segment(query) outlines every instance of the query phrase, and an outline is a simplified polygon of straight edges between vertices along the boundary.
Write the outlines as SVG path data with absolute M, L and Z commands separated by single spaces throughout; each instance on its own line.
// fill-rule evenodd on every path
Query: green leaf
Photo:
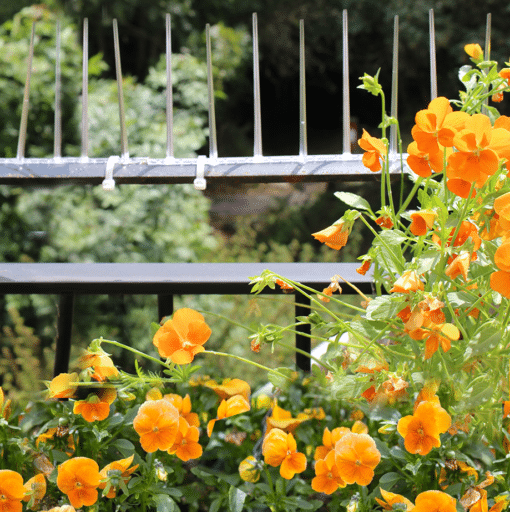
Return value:
M 268 372 L 268 379 L 275 387 L 283 390 L 287 389 L 290 385 L 293 372 L 291 369 L 283 367 L 277 368 Z
M 244 504 L 247 494 L 239 489 L 232 485 L 229 490 L 229 508 L 230 512 L 242 512 Z
M 390 296 L 380 296 L 370 301 L 367 307 L 367 312 L 366 317 L 370 320 L 379 320 L 377 319 L 387 320 L 391 319 L 405 307 L 402 300 L 397 300 Z
M 357 398 L 366 390 L 369 377 L 368 376 L 354 375 L 346 375 L 335 379 L 332 384 L 332 391 L 335 395 L 336 399 L 353 400 L 351 399 Z
M 335 192 L 334 195 L 343 202 L 349 206 L 359 209 L 365 210 L 370 212 L 372 211 L 369 203 L 363 198 L 353 193 L 347 192 Z
M 152 497 L 153 502 L 156 507 L 156 512 L 176 512 L 180 510 L 174 500 L 169 496 L 165 494 L 157 494 Z
M 381 231 L 374 240 L 373 245 L 378 254 L 378 258 L 377 259 L 380 265 L 390 273 L 402 274 L 405 262 L 403 254 L 400 248 L 403 243 L 406 239 L 406 237 L 402 231 L 394 229 Z
M 390 491 L 394 485 L 398 483 L 402 478 L 403 477 L 399 474 L 394 472 L 388 472 L 390 473 L 386 473 L 380 478 L 379 483 L 379 487 L 381 487 L 386 491 Z
M 123 439 L 117 439 L 110 445 L 112 446 L 120 451 L 122 455 L 126 456 L 126 457 L 130 455 L 134 452 L 135 448 L 135 446 L 129 440 Z
M 481 354 L 484 354 L 495 348 L 500 343 L 502 335 L 502 330 L 500 324 L 495 321 L 485 323 L 481 326 L 470 340 L 467 348 L 470 352 L 470 356 L 477 356 Z
M 221 497 L 217 498 L 211 503 L 210 509 L 209 507 L 209 512 L 218 512 L 223 502 L 223 498 Z

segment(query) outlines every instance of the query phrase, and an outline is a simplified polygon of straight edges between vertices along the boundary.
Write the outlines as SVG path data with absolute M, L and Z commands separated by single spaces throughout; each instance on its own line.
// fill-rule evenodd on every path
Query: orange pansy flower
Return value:
M 285 292 L 293 291 L 294 290 L 293 286 L 292 286 L 289 284 L 280 279 L 276 279 L 275 282 L 275 283 L 279 285 L 281 289 Z
M 490 277 L 490 285 L 491 289 L 499 293 L 506 298 L 510 298 L 510 272 L 500 270 L 492 273 Z
M 397 292 L 395 293 L 408 293 L 420 290 L 424 291 L 424 284 L 419 278 L 418 274 L 414 270 L 410 270 L 403 273 L 401 277 L 397 279 L 393 286 L 389 293 Z
M 25 489 L 23 485 L 23 477 L 18 473 L 11 470 L 0 470 L 0 510 L 7 512 L 22 512 L 22 504 L 21 502 L 25 493 Z
M 325 459 L 316 460 L 315 469 L 315 477 L 312 479 L 311 484 L 312 489 L 318 492 L 330 495 L 340 487 L 345 487 L 346 485 L 342 479 L 335 463 L 335 456 L 332 450 Z
M 499 76 L 509 81 L 509 86 L 510 84 L 510 68 L 503 68 L 498 72 Z
M 453 138 L 456 132 L 463 128 L 466 121 L 470 116 L 464 112 L 453 112 L 448 99 L 444 97 L 438 97 L 430 102 L 427 109 L 422 110 L 417 113 L 415 117 L 415 125 L 412 129 L 411 135 L 416 143 L 416 150 L 429 155 L 429 159 L 433 159 L 436 169 L 441 165 L 441 171 L 444 164 L 439 164 L 439 156 L 437 153 L 441 150 L 440 146 L 449 147 L 453 146 Z M 415 150 L 413 145 L 411 151 Z M 413 153 L 418 156 L 417 152 Z
M 380 492 L 383 499 L 375 498 L 378 504 L 385 510 L 393 511 L 393 505 L 399 503 L 405 503 L 407 511 L 412 511 L 414 508 L 414 504 L 409 500 L 403 496 L 386 491 L 380 487 Z
M 350 231 L 346 223 L 342 221 L 338 222 L 318 232 L 312 234 L 313 237 L 321 242 L 326 244 L 327 246 L 336 250 L 339 250 L 346 245 Z
M 158 330 L 154 336 L 153 343 L 156 346 L 161 357 L 165 358 L 169 358 L 176 364 L 188 364 L 192 362 L 196 354 L 204 351 L 203 345 L 209 338 L 212 331 L 206 323 L 203 316 L 198 312 L 189 308 L 183 308 L 176 311 L 171 319 L 167 320 Z
M 459 229 L 456 237 L 453 242 L 453 246 L 457 247 L 461 246 L 469 240 L 470 238 L 473 245 L 472 250 L 474 252 L 480 248 L 481 244 L 481 239 L 478 234 L 478 230 L 477 226 L 472 223 L 468 221 L 462 221 L 461 225 Z M 447 240 L 447 245 L 450 246 L 452 245 L 452 241 L 456 228 L 452 228 L 452 229 Z M 432 238 L 434 242 L 441 245 L 441 241 L 438 235 L 434 234 Z
M 495 263 L 499 269 L 506 272 L 510 272 L 510 239 L 506 239 L 498 248 L 495 253 L 494 258 Z
M 468 251 L 463 251 L 454 258 L 445 270 L 445 274 L 453 280 L 461 274 L 466 282 L 468 278 L 467 276 L 471 259 L 471 255 Z
M 362 137 L 358 141 L 359 146 L 365 151 L 362 158 L 363 164 L 373 172 L 377 172 L 381 170 L 382 166 L 381 161 L 384 161 L 387 150 L 386 146 L 381 139 L 370 136 L 367 131 L 363 129 Z
M 510 137 L 510 132 L 502 128 L 493 128 L 489 118 L 483 114 L 475 114 L 466 119 L 465 128 L 456 133 L 453 139 L 453 144 L 458 151 L 450 155 L 446 172 L 449 178 L 460 178 L 471 183 L 475 183 L 477 187 L 481 188 L 489 176 L 495 174 L 499 167 L 499 159 L 509 157 Z
M 415 505 L 414 512 L 456 512 L 456 500 L 449 495 L 441 491 L 433 490 L 429 491 L 426 491 L 418 495 L 415 501 Z
M 451 340 L 458 340 L 460 337 L 460 332 L 457 327 L 449 323 L 434 326 L 431 331 L 426 340 L 425 353 L 424 358 L 427 360 L 437 351 L 440 344 L 445 353 L 451 349 Z
M 242 460 L 238 468 L 240 477 L 244 481 L 255 483 L 260 479 L 260 473 L 261 473 L 258 461 L 254 456 L 251 455 Z
M 188 393 L 184 398 L 179 395 L 175 394 L 166 394 L 163 398 L 167 400 L 171 403 L 178 409 L 180 416 L 184 418 L 190 426 L 200 427 L 199 414 L 191 412 L 191 401 Z
M 122 478 L 125 484 L 129 483 L 130 475 L 138 468 L 139 464 L 129 467 L 132 463 L 135 455 L 131 455 L 130 457 L 112 462 L 104 467 L 100 472 L 102 482 L 97 486 L 101 489 L 105 489 L 109 479 L 111 485 L 110 489 L 106 495 L 106 498 L 116 498 L 117 488 L 111 482 L 109 472 L 112 471 L 120 472 L 118 477 Z
M 386 229 L 391 229 L 394 225 L 392 220 L 390 216 L 388 215 L 382 215 L 375 220 L 376 224 Z
M 407 451 L 414 454 L 427 455 L 434 447 L 440 447 L 440 434 L 446 432 L 449 428 L 451 424 L 451 416 L 437 403 L 427 401 L 423 401 L 417 407 L 413 415 L 406 416 L 400 419 L 397 426 L 397 430 L 404 439 L 404 444 Z
M 211 380 L 203 384 L 207 387 L 213 390 L 222 400 L 227 399 L 233 396 L 238 395 L 243 396 L 246 400 L 250 400 L 251 389 L 249 384 L 245 381 L 240 379 L 235 378 L 233 379 L 224 379 L 221 385 L 217 384 L 215 380 Z
M 418 143 L 414 141 L 409 144 L 407 150 L 408 154 L 407 161 L 408 166 L 418 175 L 425 178 L 431 176 L 433 171 L 434 172 L 438 173 L 442 171 L 444 164 L 444 155 L 442 150 L 438 148 L 438 150 L 432 153 L 423 152 L 418 149 Z
M 199 458 L 203 452 L 202 446 L 198 443 L 199 437 L 199 431 L 197 427 L 189 425 L 185 419 L 182 416 L 179 420 L 179 429 L 173 445 L 168 451 L 169 454 L 175 454 L 180 459 L 185 462 L 189 460 Z
M 308 416 L 304 416 L 293 418 L 291 412 L 279 407 L 276 402 L 273 407 L 272 412 L 270 416 L 266 418 L 266 432 L 270 431 L 273 428 L 277 428 L 289 432 L 293 433 L 298 426 L 303 422 L 308 420 L 311 418 Z
M 262 446 L 262 452 L 266 463 L 274 467 L 280 465 L 280 475 L 286 479 L 292 479 L 295 474 L 305 471 L 307 464 L 306 457 L 303 453 L 297 452 L 297 445 L 292 433 L 288 433 L 274 427 L 265 437 Z
M 83 353 L 79 360 L 79 365 L 81 369 L 90 369 L 91 375 L 92 378 L 98 381 L 104 381 L 110 378 L 117 377 L 119 373 L 112 360 L 106 352 L 100 348 L 96 351 L 92 351 L 88 350 Z
M 473 44 L 468 44 L 464 46 L 464 49 L 467 54 L 472 58 L 476 60 L 479 60 L 483 58 L 483 51 L 480 45 L 472 43 Z
M 222 400 L 218 408 L 217 414 L 217 418 L 210 420 L 207 426 L 207 432 L 210 438 L 216 421 L 219 420 L 249 411 L 250 409 L 250 403 L 241 395 L 236 395 L 226 400 Z
M 448 178 L 447 181 L 447 187 L 449 191 L 462 198 L 467 199 L 471 190 L 471 183 L 461 178 Z M 471 197 L 475 197 L 477 191 L 473 190 L 471 193 Z
M 357 273 L 361 275 L 366 275 L 366 274 L 370 268 L 372 263 L 372 259 L 368 258 L 362 261 L 362 265 L 358 268 L 356 270 Z
M 49 382 L 48 387 L 48 398 L 72 398 L 75 393 L 77 388 L 76 384 L 78 381 L 78 373 L 72 373 L 71 374 L 65 373 L 61 373 L 55 377 Z
M 437 213 L 432 210 L 421 210 L 421 211 L 410 213 L 411 221 L 410 229 L 411 233 L 417 236 L 422 236 L 426 234 L 432 227 L 436 218 L 437 218 Z
M 84 457 L 75 457 L 64 462 L 58 466 L 57 486 L 63 493 L 67 495 L 72 506 L 76 508 L 93 505 L 98 500 L 98 493 L 97 489 L 100 482 L 100 476 L 98 464 L 94 460 Z
M 342 436 L 350 432 L 350 429 L 346 427 L 338 427 L 330 431 L 328 427 L 325 427 L 322 440 L 323 445 L 316 447 L 314 456 L 314 460 L 318 460 L 325 459 L 329 452 L 333 450 L 337 441 L 341 439 Z
M 501 195 L 495 199 L 494 204 L 494 211 L 501 217 L 502 217 L 508 221 L 510 221 L 510 192 Z
M 47 512 L 76 512 L 75 508 L 73 506 L 69 505 L 61 505 L 63 506 L 55 507 L 54 507 L 48 510 Z
M 23 501 L 27 501 L 29 508 L 36 507 L 45 495 L 47 487 L 46 483 L 46 479 L 43 473 L 39 473 L 33 477 L 28 480 L 24 485 L 25 491 L 25 496 L 23 497 Z
M 5 400 L 5 398 L 3 390 L 1 386 L 0 387 L 0 415 L 6 420 L 8 420 L 10 416 L 11 412 L 11 400 L 9 399 Z
M 367 485 L 372 481 L 374 474 L 374 469 L 379 463 L 381 459 L 381 455 L 377 448 L 374 439 L 366 434 L 346 433 L 335 445 L 335 462 L 342 480 L 347 484 L 356 483 L 363 486 Z
M 116 398 L 117 394 L 115 388 L 107 388 L 103 389 L 98 389 L 96 394 L 90 394 L 86 400 L 79 400 L 74 403 L 73 412 L 75 414 L 81 414 L 87 422 L 102 421 L 108 417 L 110 410 L 110 405 Z
M 141 405 L 133 422 L 133 426 L 135 430 L 140 436 L 140 442 L 142 447 L 146 452 L 151 453 L 157 450 L 168 450 L 174 443 L 179 427 L 179 413 L 176 407 L 171 404 L 168 400 L 162 399 L 161 400 L 149 401 L 145 402 Z

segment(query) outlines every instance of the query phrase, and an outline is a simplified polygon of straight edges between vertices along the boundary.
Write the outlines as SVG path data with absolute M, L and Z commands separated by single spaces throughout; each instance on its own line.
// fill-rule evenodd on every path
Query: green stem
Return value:
M 382 244 L 385 247 L 389 254 L 393 255 L 393 261 L 399 269 L 399 273 L 403 271 L 397 257 L 393 251 L 383 238 L 382 239 L 379 235 L 372 227 L 364 217 L 361 213 L 360 217 L 363 222 L 367 226 L 377 239 L 379 239 Z M 385 261 L 386 267 L 386 269 L 388 270 L 390 266 L 387 261 L 386 263 Z M 394 279 L 394 276 L 391 277 Z
M 307 357 L 314 361 L 318 364 L 324 367 L 330 371 L 334 371 L 334 368 L 329 365 L 323 361 L 313 356 L 309 353 L 303 350 L 293 346 L 289 345 L 286 344 L 280 341 L 276 341 L 275 343 L 285 348 L 290 349 Z
M 114 345 L 134 353 L 139 356 L 147 359 L 160 365 L 165 367 L 167 369 L 172 369 L 171 365 L 169 365 L 165 362 L 161 360 L 154 357 L 148 355 L 132 347 L 128 346 L 116 341 L 108 340 L 101 338 L 99 342 Z
M 423 177 L 419 177 L 414 184 L 414 185 L 411 191 L 397 213 L 397 217 L 399 217 L 403 211 L 405 211 L 410 203 L 414 197 L 418 189 L 421 185 L 424 179 Z
M 197 311 L 204 314 L 211 315 L 224 320 L 232 324 L 254 333 L 257 331 L 245 325 L 235 321 L 230 318 L 223 315 L 208 311 L 198 310 L 197 308 Z
M 237 355 L 220 352 L 213 351 L 209 350 L 206 350 L 200 353 L 203 354 L 210 354 L 225 357 L 229 357 L 243 362 L 254 366 L 269 372 L 272 372 L 277 375 L 281 377 L 290 380 L 292 380 L 287 376 L 278 372 L 278 371 L 250 360 Z

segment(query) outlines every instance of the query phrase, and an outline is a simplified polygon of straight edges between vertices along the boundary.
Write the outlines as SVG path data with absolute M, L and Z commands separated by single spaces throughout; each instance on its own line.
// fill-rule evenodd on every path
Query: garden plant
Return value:
M 382 99 L 381 138 L 364 132 L 360 141 L 364 164 L 381 178 L 381 208 L 376 212 L 365 198 L 346 192 L 335 193 L 350 209 L 334 224 L 313 234 L 334 251 L 346 246 L 354 222 L 364 223 L 374 236 L 370 250 L 360 258 L 359 273 L 373 273 L 374 295 L 361 295 L 357 304 L 341 299 L 342 287 L 354 286 L 338 275 L 320 292 L 268 270 L 252 279 L 254 294 L 276 286 L 311 299 L 310 313 L 291 325 L 264 325 L 248 331 L 243 343 L 251 344 L 252 359 L 207 349 L 207 342 L 213 334 L 206 320 L 209 313 L 183 307 L 153 326 L 153 355 L 110 339 L 96 338 L 78 360 L 76 371 L 53 378 L 44 397 L 21 409 L 0 393 L 0 512 L 30 510 L 160 511 L 187 510 L 273 511 L 312 510 L 344 511 L 401 510 L 420 512 L 503 511 L 510 502 L 509 480 L 510 460 L 509 334 L 510 302 L 510 117 L 500 116 L 493 104 L 503 100 L 509 87 L 510 68 L 500 69 L 475 43 L 465 47 L 474 65 L 461 68 L 460 77 L 465 88 L 457 101 L 439 97 L 418 113 L 407 153 L 390 154 L 386 133 L 398 120 L 388 117 L 378 75 L 362 77 L 362 88 Z M 258 352 L 271 361 L 271 350 L 300 324 L 312 324 L 314 340 L 327 343 L 325 355 L 313 359 L 312 373 L 304 375 L 286 368 L 270 368 L 258 362 Z M 237 360 L 268 372 L 268 386 L 253 391 L 241 374 L 222 381 L 200 373 L 200 361 L 223 357 Z M 110 347 L 120 347 L 137 357 L 134 375 L 117 368 L 108 352 Z M 144 360 L 160 365 L 158 374 L 144 370 Z M 395 193 L 395 169 L 399 169 L 400 191 Z

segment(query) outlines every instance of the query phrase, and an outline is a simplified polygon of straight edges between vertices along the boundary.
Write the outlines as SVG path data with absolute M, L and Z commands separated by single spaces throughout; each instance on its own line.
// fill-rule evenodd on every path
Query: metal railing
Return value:
M 81 294 L 158 294 L 158 321 L 172 314 L 174 309 L 173 299 L 174 295 L 217 294 L 234 294 L 245 295 L 251 293 L 250 277 L 259 275 L 266 269 L 320 291 L 331 283 L 331 277 L 338 274 L 365 293 L 372 294 L 372 277 L 368 275 L 362 276 L 355 271 L 359 263 L 143 263 L 0 263 L 0 294 L 59 294 L 59 298 L 54 374 L 66 372 L 69 364 L 75 296 Z M 310 324 L 297 327 L 296 347 L 307 353 L 311 352 Z M 306 296 L 295 294 L 295 317 L 306 316 L 310 313 L 311 302 Z M 297 352 L 295 366 L 305 371 L 310 371 L 310 359 Z M 346 284 L 342 291 L 347 294 L 357 293 Z M 277 285 L 274 290 L 267 288 L 264 293 L 282 293 Z
M 253 13 L 253 73 L 254 151 L 252 157 L 219 157 L 217 145 L 210 29 L 206 25 L 207 75 L 209 131 L 209 155 L 195 158 L 175 158 L 173 147 L 173 118 L 171 24 L 170 15 L 166 14 L 166 157 L 161 159 L 148 157 L 131 159 L 129 152 L 122 84 L 122 71 L 117 20 L 113 21 L 115 64 L 117 82 L 120 132 L 120 154 L 107 158 L 90 158 L 88 136 L 88 19 L 83 22 L 83 63 L 82 86 L 81 157 L 66 157 L 61 154 L 62 124 L 60 54 L 60 24 L 57 22 L 56 59 L 54 145 L 54 158 L 26 158 L 25 154 L 34 44 L 35 22 L 32 27 L 18 143 L 17 157 L 0 159 L 0 183 L 21 184 L 101 183 L 108 189 L 116 183 L 195 183 L 196 188 L 203 189 L 208 181 L 236 180 L 249 182 L 354 180 L 359 181 L 370 179 L 374 175 L 362 165 L 361 156 L 351 153 L 351 123 L 349 90 L 348 13 L 344 9 L 342 38 L 343 70 L 342 86 L 343 96 L 343 114 L 342 129 L 343 153 L 336 155 L 308 155 L 307 139 L 304 20 L 300 20 L 299 61 L 299 155 L 264 157 L 262 145 L 261 100 L 260 89 L 257 15 Z M 391 115 L 396 117 L 398 110 L 398 76 L 399 20 L 395 15 L 392 65 Z M 434 12 L 429 10 L 431 99 L 437 96 Z M 396 158 L 397 138 L 396 128 L 392 126 L 390 132 L 390 158 Z M 490 14 L 487 19 L 486 41 L 490 41 Z M 391 172 L 399 173 L 398 165 Z

